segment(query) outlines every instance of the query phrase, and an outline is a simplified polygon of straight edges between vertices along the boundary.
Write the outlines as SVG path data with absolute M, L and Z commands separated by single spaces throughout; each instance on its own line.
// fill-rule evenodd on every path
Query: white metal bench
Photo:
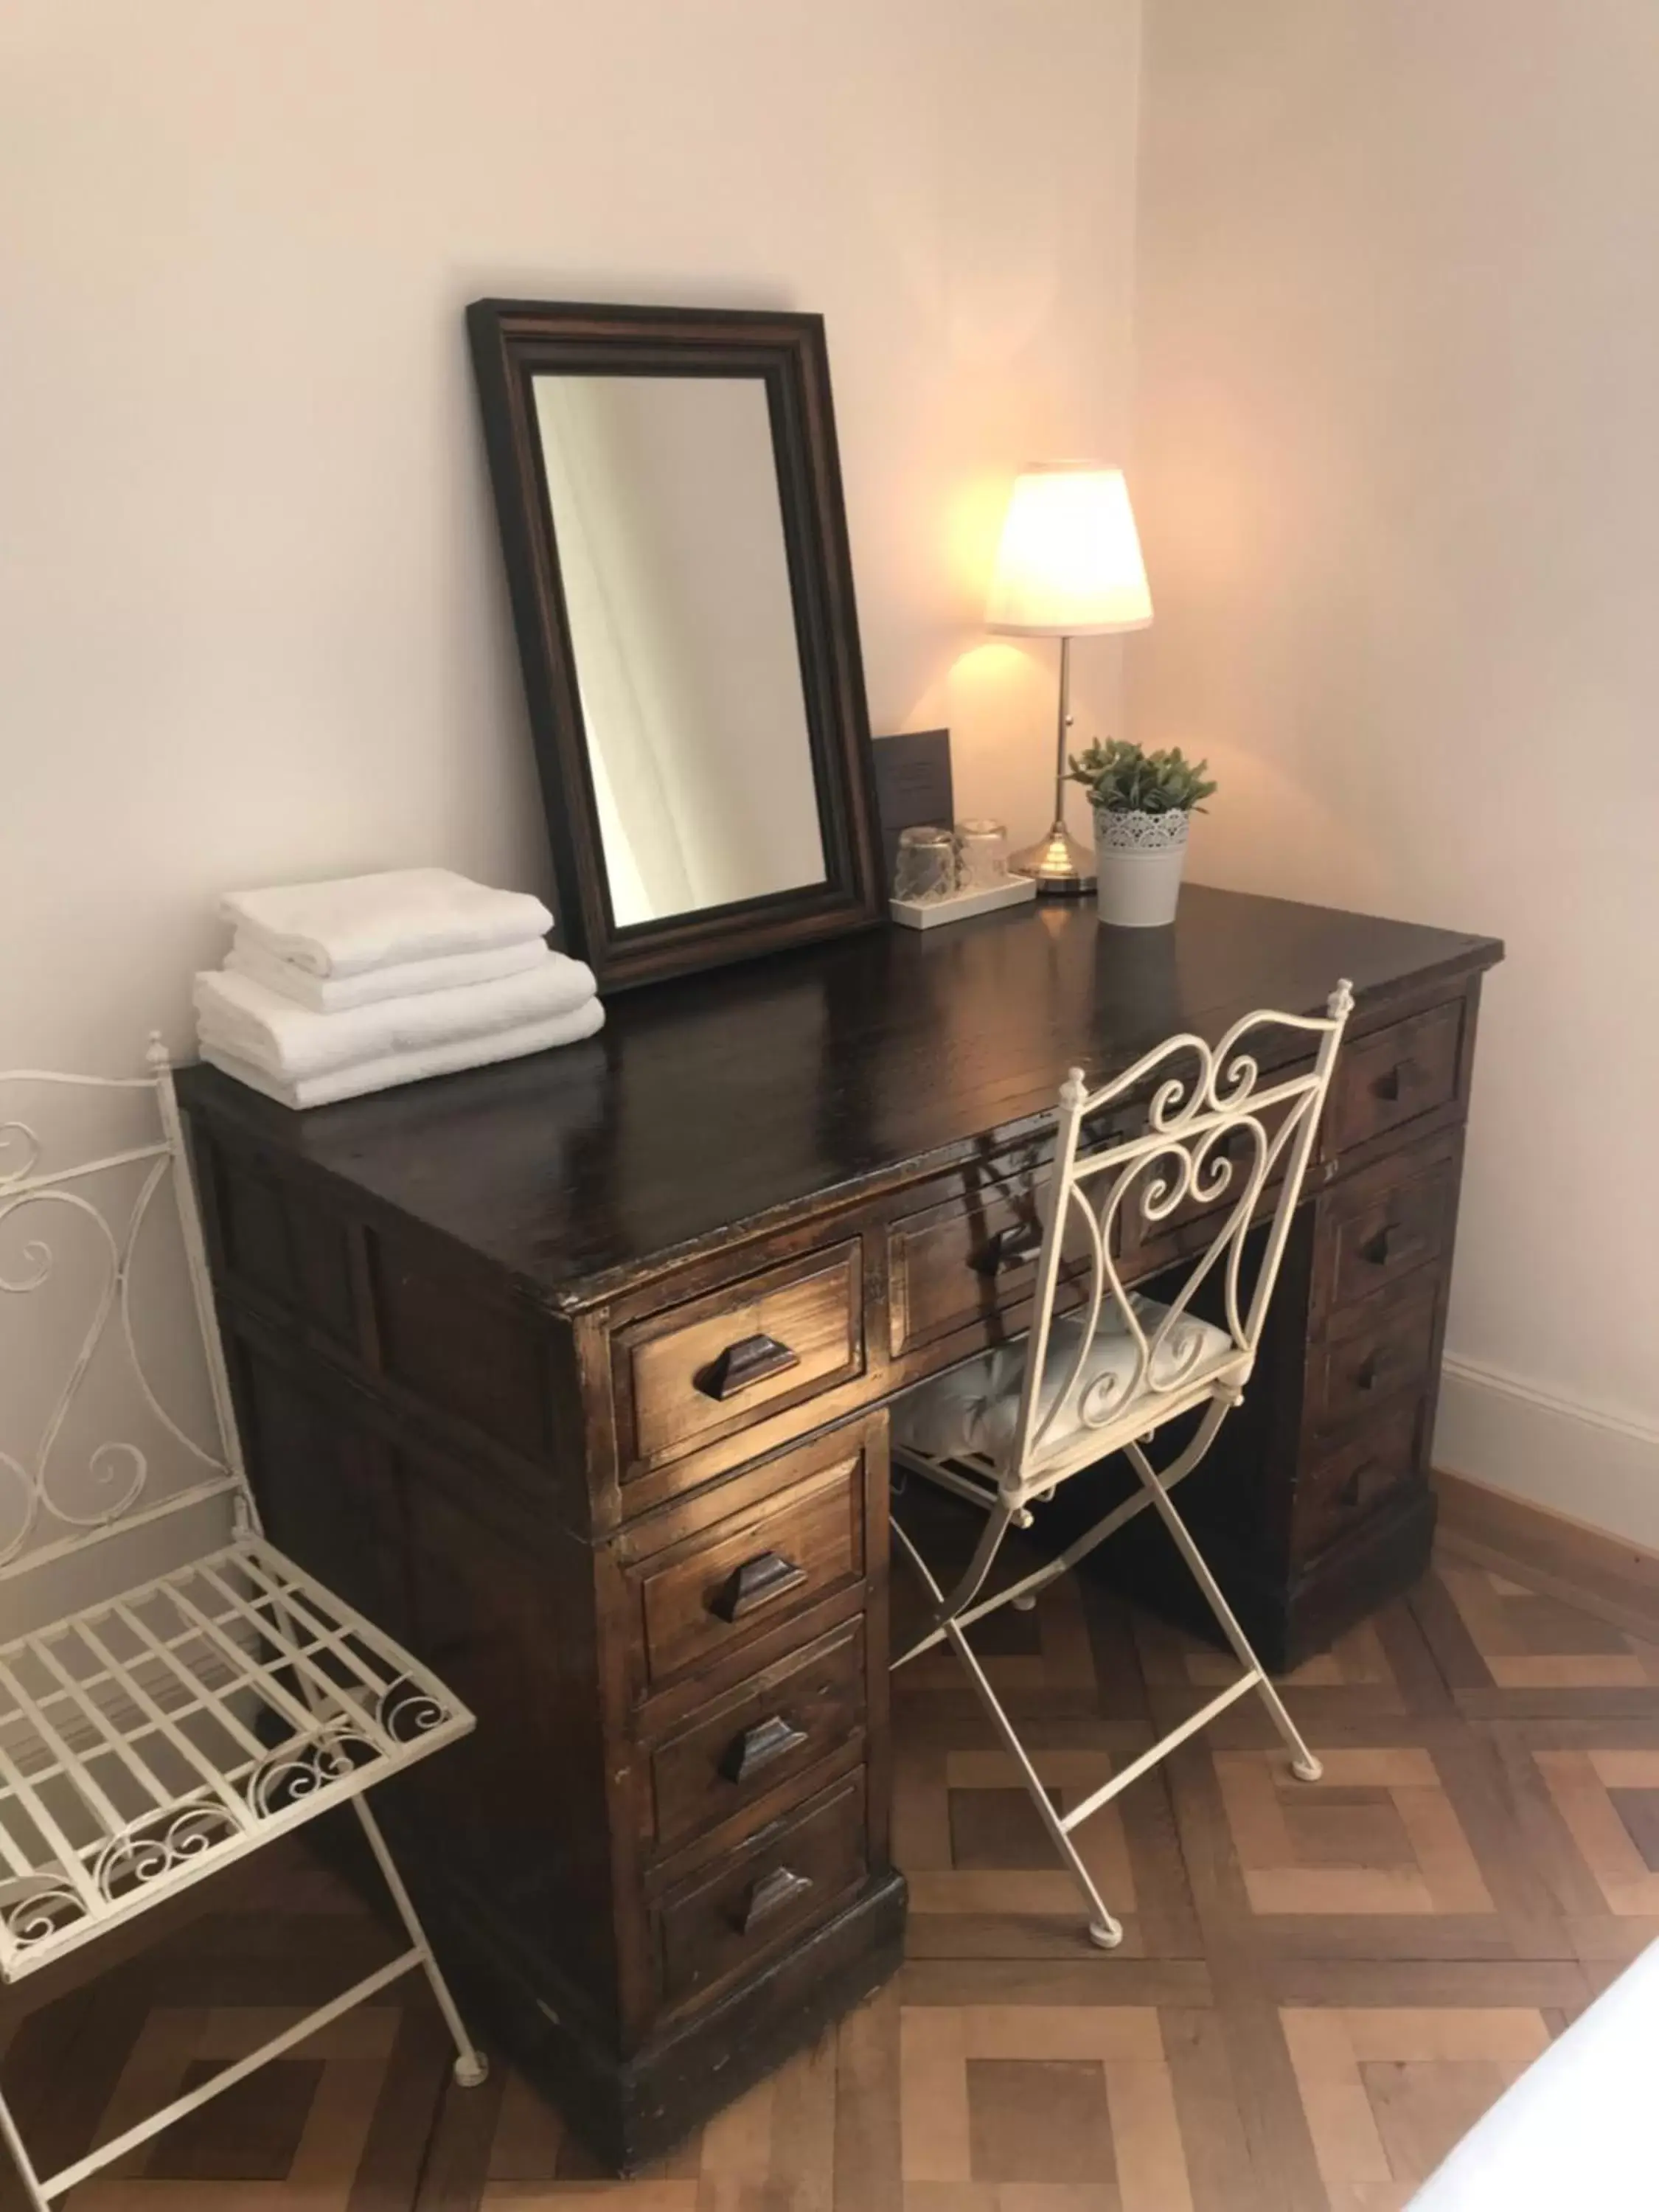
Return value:
M 54 2175 L 40 2177 L 3 2097 L 0 2127 L 35 2211 L 413 1968 L 423 1970 L 456 2045 L 455 2079 L 469 2087 L 484 2079 L 486 2063 L 467 2033 L 364 1796 L 375 1784 L 471 1731 L 474 1718 L 428 1668 L 263 1539 L 240 1455 L 169 1066 L 158 1041 L 145 1077 L 118 1080 L 26 1071 L 0 1074 L 0 1980 L 15 1982 L 339 1803 L 351 1802 L 410 1940 L 397 1957 L 219 2074 Z M 152 1386 L 136 1274 L 147 1253 L 156 1268 L 173 1260 L 179 1304 L 201 1340 L 205 1372 L 197 1376 L 214 1444 L 200 1443 Z M 124 1587 L 117 1554 L 129 1543 L 178 1554 L 185 1530 L 217 1513 L 233 1540 Z M 139 1121 L 114 1148 L 88 1151 L 61 1126 L 100 1106 Z M 164 1249 L 170 1180 L 178 1243 Z M 73 1610 L 60 1609 L 57 1594 L 75 1583 Z M 35 1099 L 60 1109 L 43 1127 Z

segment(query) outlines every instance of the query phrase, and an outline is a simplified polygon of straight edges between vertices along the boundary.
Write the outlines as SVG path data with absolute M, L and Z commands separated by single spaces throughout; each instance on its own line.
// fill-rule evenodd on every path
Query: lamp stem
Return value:
M 1072 721 L 1070 702 L 1071 672 L 1070 667 L 1071 637 L 1062 635 L 1060 641 L 1060 653 L 1054 817 L 1054 830 L 1064 834 L 1065 781 L 1067 765 L 1068 734 Z
M 1076 896 L 1095 888 L 1094 855 L 1069 836 L 1064 819 L 1068 739 L 1072 722 L 1071 702 L 1070 635 L 1060 635 L 1054 817 L 1049 831 L 1038 843 L 1011 856 L 1011 867 L 1036 879 L 1038 896 Z

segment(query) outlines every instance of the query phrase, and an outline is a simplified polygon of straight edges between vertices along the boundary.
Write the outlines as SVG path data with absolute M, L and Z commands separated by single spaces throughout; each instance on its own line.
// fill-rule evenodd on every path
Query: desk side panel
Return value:
M 538 1511 L 534 1499 L 409 1437 L 325 1370 L 233 1310 L 232 1370 L 251 1476 L 270 1539 L 428 1662 L 478 1717 L 475 1733 L 376 1796 L 414 1893 L 441 1907 L 439 1923 L 512 1960 L 557 2009 L 604 2036 L 615 2031 L 618 1961 L 592 1552 Z
M 191 1108 L 185 1118 L 216 1291 L 221 1304 L 262 1322 L 381 1404 L 434 1446 L 534 1493 L 541 1508 L 578 1536 L 592 1533 L 584 1393 L 575 1331 L 478 1255 L 368 1201 L 276 1148 L 252 1142 L 231 1120 Z
M 508 1959 L 564 2020 L 605 2042 L 615 2038 L 626 1936 L 611 1848 L 617 1825 L 605 1730 L 620 1724 L 601 1620 L 597 1558 L 586 1536 L 587 1489 L 576 1350 L 563 1326 L 426 1234 L 349 1207 L 331 1186 L 198 1114 L 189 1127 L 216 1303 L 244 1449 L 263 1518 L 273 1540 L 434 1667 L 479 1718 L 474 1735 L 384 1791 L 386 1820 L 413 1889 L 456 1942 Z

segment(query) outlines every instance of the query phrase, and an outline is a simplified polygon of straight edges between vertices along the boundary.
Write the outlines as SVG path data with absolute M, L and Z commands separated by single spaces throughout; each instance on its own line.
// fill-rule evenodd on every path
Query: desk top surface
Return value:
M 180 1073 L 181 1101 L 477 1252 L 548 1303 L 577 1307 L 718 1241 L 951 1162 L 979 1140 L 1018 1137 L 1052 1107 L 1069 1066 L 1101 1082 L 1171 1035 L 1188 1029 L 1212 1039 L 1255 1007 L 1316 1012 L 1340 975 L 1352 979 L 1360 1007 L 1494 963 L 1503 952 L 1493 939 L 1191 885 L 1173 929 L 1103 929 L 1090 902 L 1039 902 L 923 933 L 889 927 L 617 996 L 599 1036 L 573 1047 L 304 1113 L 289 1112 L 205 1066 Z

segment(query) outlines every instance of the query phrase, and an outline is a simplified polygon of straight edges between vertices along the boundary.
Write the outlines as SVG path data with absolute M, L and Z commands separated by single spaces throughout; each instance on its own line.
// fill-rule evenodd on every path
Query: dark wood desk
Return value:
M 1030 1219 L 1044 1162 L 1043 1124 L 1070 1064 L 1103 1079 L 1178 1030 L 1213 1036 L 1257 1006 L 1312 1012 L 1346 974 L 1358 1002 L 1258 1379 L 1193 1508 L 1205 1545 L 1270 1658 L 1315 1647 L 1412 1578 L 1427 1554 L 1434 1509 L 1425 1478 L 1481 973 L 1502 955 L 1492 940 L 1194 888 L 1171 932 L 1103 932 L 1087 908 L 1039 904 L 925 935 L 888 930 L 620 998 L 600 1038 L 559 1053 L 298 1115 L 204 1068 L 182 1078 L 243 1435 L 272 1536 L 440 1668 L 479 1716 L 477 1735 L 392 1790 L 386 1819 L 484 2039 L 514 2055 L 616 2164 L 649 2157 L 880 1982 L 898 1960 L 904 1889 L 888 1857 L 886 1400 L 1025 1322 L 1032 1269 L 990 1266 L 998 1232 Z M 789 1346 L 795 1363 L 738 1387 L 727 1348 L 762 1334 Z M 1122 1259 L 1125 1276 L 1154 1278 L 1176 1252 L 1181 1223 Z

